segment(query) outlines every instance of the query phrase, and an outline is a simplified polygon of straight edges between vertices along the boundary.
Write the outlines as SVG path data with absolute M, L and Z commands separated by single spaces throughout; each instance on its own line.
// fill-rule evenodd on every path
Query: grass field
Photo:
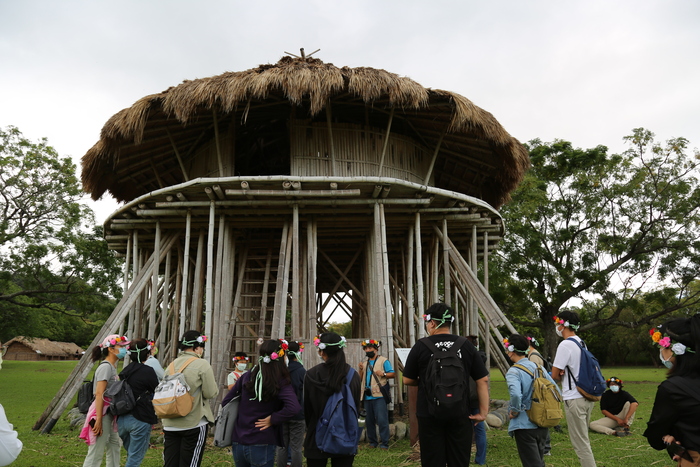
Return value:
M 65 418 L 60 420 L 48 436 L 30 430 L 77 362 L 18 362 L 5 360 L 0 375 L 0 401 L 24 444 L 24 449 L 13 467 L 26 467 L 81 466 L 88 448 L 78 437 L 78 430 L 71 430 Z M 657 385 L 664 377 L 663 370 L 648 368 L 604 368 L 605 377 L 616 376 L 625 381 L 625 388 L 641 402 L 632 429 L 633 435 L 621 439 L 591 432 L 590 437 L 598 467 L 632 467 L 649 466 L 664 467 L 673 465 L 666 453 L 651 449 L 642 434 L 650 414 Z M 389 452 L 383 452 L 361 446 L 354 464 L 361 467 L 404 466 L 414 466 L 420 463 L 407 461 L 411 449 L 407 440 L 393 443 Z M 516 467 L 521 465 L 518 458 L 514 440 L 508 436 L 507 429 L 491 429 L 487 432 L 488 442 L 487 466 L 496 467 Z M 548 467 L 577 467 L 579 463 L 571 447 L 564 422 L 564 433 L 552 432 L 553 455 L 545 460 Z M 233 466 L 230 450 L 209 446 L 205 452 L 204 466 Z M 492 373 L 491 397 L 495 399 L 507 399 L 507 393 L 503 376 L 496 372 Z M 142 465 L 146 467 L 162 466 L 162 443 L 150 448 Z M 601 416 L 596 406 L 593 416 L 594 420 Z M 122 466 L 125 457 L 123 450 Z

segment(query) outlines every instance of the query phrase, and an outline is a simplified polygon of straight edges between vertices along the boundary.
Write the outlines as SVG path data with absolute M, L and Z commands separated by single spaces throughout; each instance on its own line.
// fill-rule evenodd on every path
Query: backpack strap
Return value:
M 517 368 L 525 372 L 530 375 L 533 379 L 534 380 L 536 375 L 524 366 L 520 364 L 514 364 L 513 367 L 516 368 Z
M 381 387 L 381 384 L 377 376 L 373 370 L 374 365 L 370 365 L 368 359 L 367 365 L 369 368 L 377 384 L 377 385 Z M 381 361 L 382 365 L 382 369 L 383 367 L 384 361 L 388 360 L 387 359 L 381 356 L 377 356 L 377 358 L 375 362 L 375 365 L 380 362 L 380 357 L 384 359 Z
M 567 378 L 570 390 L 574 389 L 577 385 L 577 379 L 572 375 L 572 371 L 568 364 L 566 365 L 567 373 Z M 584 349 L 587 349 L 584 341 L 582 339 L 579 343 L 579 340 L 572 338 L 574 337 L 570 337 L 565 340 L 574 342 L 579 348 L 582 353 Z M 570 383 L 573 379 L 574 384 Z
M 186 367 L 192 362 L 198 359 L 198 357 L 191 357 L 191 358 L 187 360 L 184 364 L 178 371 L 179 373 L 183 372 Z M 168 367 L 169 374 L 171 375 L 175 374 L 175 371 L 174 362 L 173 360 Z

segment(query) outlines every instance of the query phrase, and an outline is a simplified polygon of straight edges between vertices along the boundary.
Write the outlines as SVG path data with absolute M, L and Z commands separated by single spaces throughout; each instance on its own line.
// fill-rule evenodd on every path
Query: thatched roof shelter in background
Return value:
M 215 133 L 238 127 L 237 137 L 260 137 L 275 130 L 273 123 L 288 119 L 290 115 L 314 121 L 360 122 L 370 126 L 386 128 L 388 115 L 393 114 L 390 133 L 404 135 L 416 141 L 429 152 L 439 148 L 435 162 L 433 186 L 479 198 L 497 208 L 509 199 L 508 194 L 518 185 L 529 166 L 528 152 L 517 140 L 510 136 L 492 115 L 461 95 L 452 92 L 425 88 L 412 80 L 380 69 L 339 67 L 311 58 L 302 60 L 284 56 L 276 65 L 264 65 L 242 72 L 230 72 L 212 77 L 188 81 L 157 94 L 148 95 L 112 117 L 103 127 L 100 140 L 83 157 L 82 181 L 85 190 L 98 200 L 106 191 L 119 201 L 130 201 L 143 194 L 188 181 L 180 166 L 190 168 L 197 149 L 211 140 Z M 200 176 L 245 175 L 242 170 L 224 162 L 229 173 L 200 173 Z
M 53 341 L 43 338 L 34 338 L 18 336 L 5 343 L 6 352 L 3 359 L 10 360 L 66 360 L 75 359 L 77 356 L 82 357 L 83 349 L 74 343 Z

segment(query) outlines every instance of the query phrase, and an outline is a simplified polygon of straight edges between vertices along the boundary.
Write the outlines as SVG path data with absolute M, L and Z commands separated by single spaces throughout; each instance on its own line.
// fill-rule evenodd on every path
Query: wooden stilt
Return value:
M 415 243 L 416 251 L 415 255 L 416 259 L 416 276 L 417 282 L 416 286 L 417 290 L 416 293 L 418 305 L 418 318 L 421 319 L 425 312 L 423 281 L 422 260 L 423 262 L 422 249 L 421 224 L 420 213 L 415 213 Z M 418 327 L 418 339 L 425 337 L 425 330 L 423 324 Z
M 182 285 L 180 287 L 180 305 L 179 328 L 178 336 L 180 337 L 184 335 L 187 325 L 187 304 L 190 262 L 189 258 L 190 254 L 191 228 L 191 210 L 188 210 L 186 219 L 185 238 L 185 244 L 183 252 L 182 271 L 182 280 L 177 282 Z

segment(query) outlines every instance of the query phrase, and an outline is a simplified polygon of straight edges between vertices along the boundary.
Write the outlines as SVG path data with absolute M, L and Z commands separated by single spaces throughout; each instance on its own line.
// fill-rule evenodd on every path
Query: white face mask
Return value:
M 671 359 L 667 360 L 664 359 L 662 351 L 660 351 L 660 355 L 659 356 L 660 360 L 666 368 L 671 369 L 673 366 L 673 362 L 672 362 L 669 360 Z
M 619 386 L 613 385 L 611 387 L 610 385 L 610 390 L 614 393 L 620 392 L 618 391 L 620 390 Z
M 245 371 L 247 367 L 247 364 L 245 363 L 240 363 L 236 364 L 237 371 Z
M 561 331 L 560 332 L 559 327 L 558 325 L 555 329 L 555 331 L 558 337 L 562 337 L 563 339 L 563 331 Z

